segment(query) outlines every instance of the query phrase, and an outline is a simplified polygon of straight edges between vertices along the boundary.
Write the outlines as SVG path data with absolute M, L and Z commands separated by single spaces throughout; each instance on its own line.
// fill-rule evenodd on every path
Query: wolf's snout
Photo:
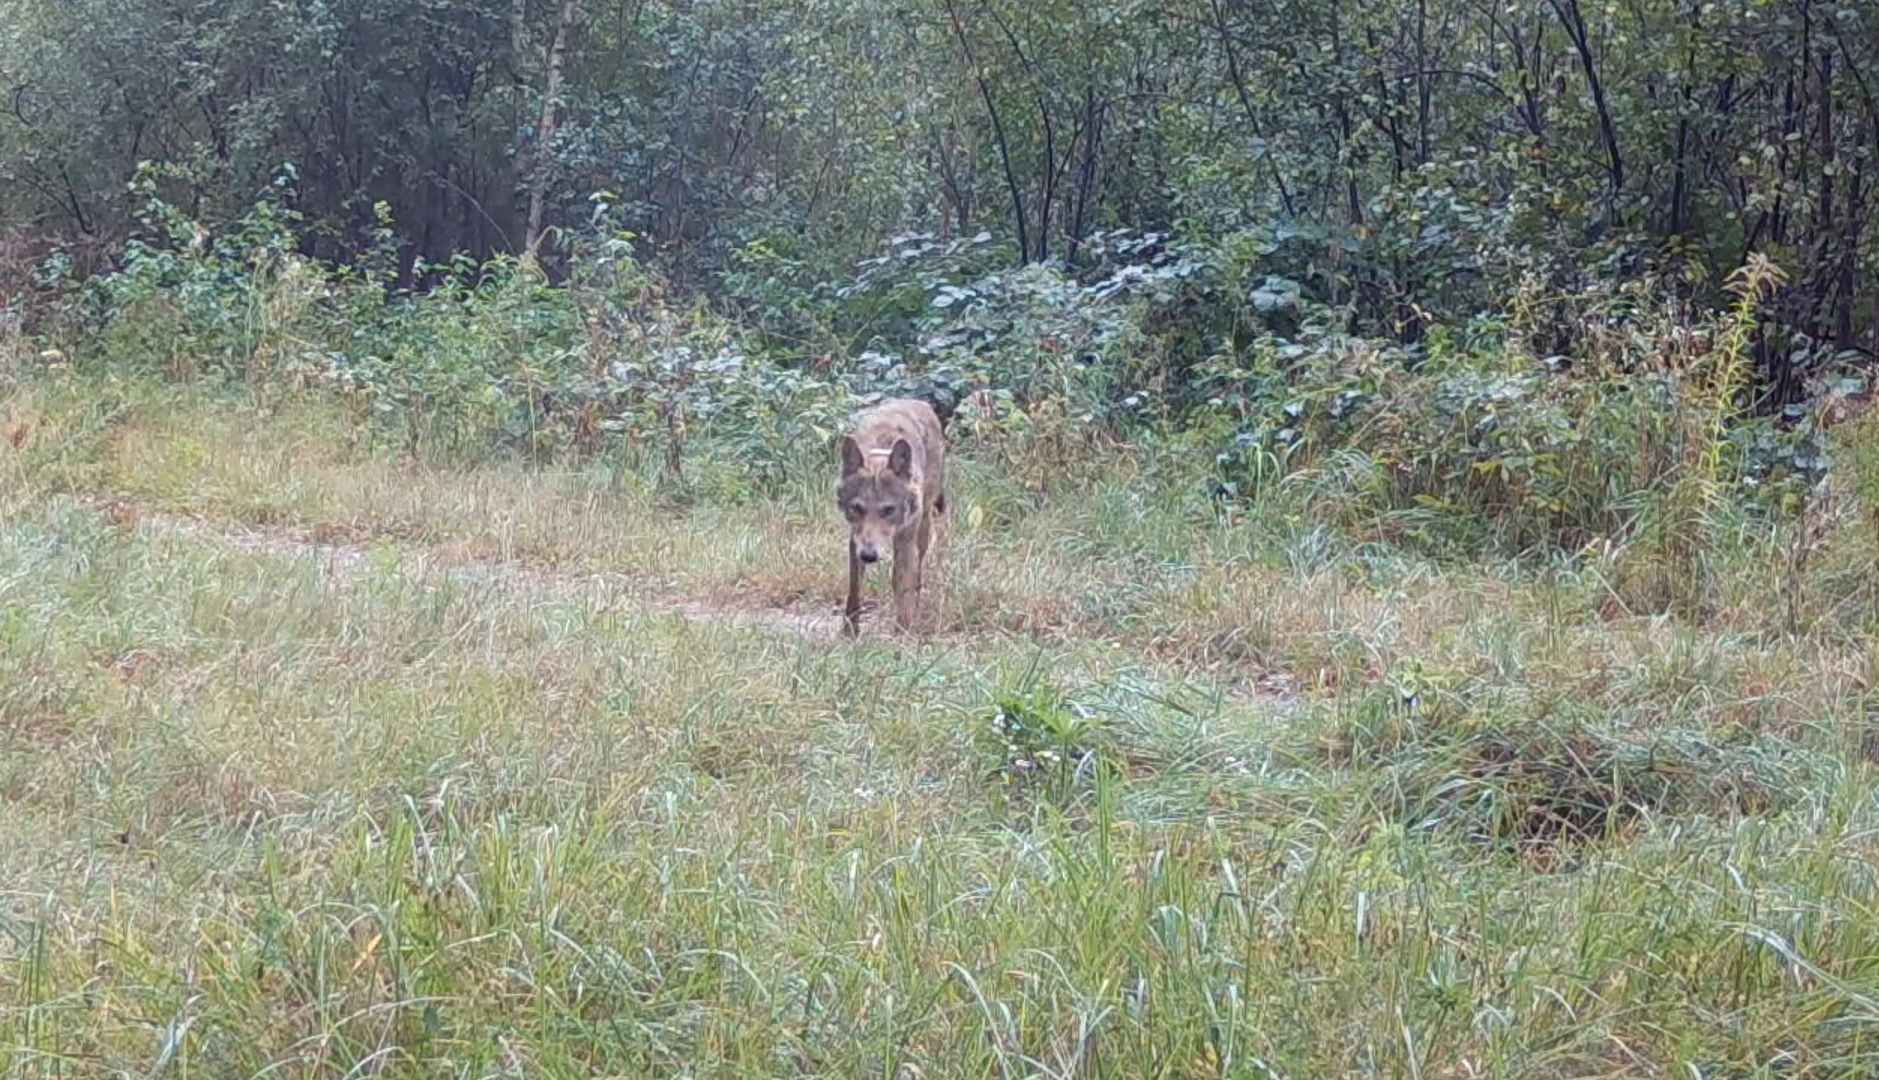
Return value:
M 859 547 L 858 554 L 859 558 L 865 563 L 872 564 L 878 561 L 880 556 L 878 548 L 870 544 L 864 544 Z

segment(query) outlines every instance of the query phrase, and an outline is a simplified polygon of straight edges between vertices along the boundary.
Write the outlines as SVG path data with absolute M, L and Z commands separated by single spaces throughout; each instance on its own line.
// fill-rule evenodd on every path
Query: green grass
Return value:
M 3 390 L 0 438 L 0 1059 L 9 1076 L 260 1076 L 1862 1076 L 1879 1069 L 1879 809 L 1873 804 L 1871 636 L 1848 618 L 1790 637 L 1744 561 L 1700 620 L 1625 611 L 1596 560 L 1557 567 L 1434 564 L 1346 537 L 1283 504 L 1224 527 L 1160 469 L 1119 453 L 1042 497 L 966 455 L 926 635 L 855 643 L 712 615 L 743 607 L 821 616 L 839 602 L 841 534 L 815 473 L 758 501 L 674 503 L 637 474 L 602 467 L 421 469 L 354 444 L 343 424 L 311 404 L 265 417 L 212 397 L 80 384 Z M 464 565 L 527 567 L 531 577 L 450 574 Z M 1840 582 L 1864 548 L 1823 560 Z M 700 490 L 734 460 L 695 462 Z M 295 544 L 350 544 L 344 563 Z M 691 618 L 652 601 L 708 599 Z

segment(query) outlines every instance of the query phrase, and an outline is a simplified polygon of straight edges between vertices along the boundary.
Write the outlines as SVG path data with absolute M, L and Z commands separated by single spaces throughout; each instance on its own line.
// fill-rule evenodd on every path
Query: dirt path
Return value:
M 434 548 L 384 539 L 366 543 L 335 543 L 316 540 L 295 528 L 223 525 L 199 517 L 173 513 L 124 499 L 81 498 L 77 501 L 121 527 L 141 526 L 223 549 L 318 564 L 337 574 L 357 574 L 371 569 L 388 551 L 416 577 L 432 572 L 461 584 L 553 598 L 594 597 L 629 598 L 638 606 L 691 619 L 751 625 L 807 637 L 838 637 L 840 617 L 773 609 L 709 604 L 690 597 L 648 591 L 644 581 L 620 574 L 556 571 L 520 563 L 470 559 L 443 559 Z
M 817 614 L 777 608 L 713 603 L 653 587 L 643 579 L 612 573 L 559 571 L 522 563 L 451 557 L 424 545 L 382 537 L 368 542 L 329 542 L 315 539 L 304 530 L 288 526 L 258 526 L 220 523 L 200 517 L 166 511 L 131 499 L 79 496 L 76 501 L 122 528 L 142 526 L 224 550 L 254 553 L 286 560 L 314 562 L 340 575 L 366 573 L 390 554 L 403 572 L 420 577 L 433 572 L 459 584 L 558 599 L 586 598 L 610 604 L 620 602 L 693 620 L 750 626 L 808 638 L 840 640 L 841 619 L 837 613 Z M 1272 702 L 1296 697 L 1295 681 L 1283 672 L 1268 672 L 1240 681 L 1226 693 L 1235 698 Z M 863 622 L 862 638 L 879 638 L 889 634 L 872 601 Z

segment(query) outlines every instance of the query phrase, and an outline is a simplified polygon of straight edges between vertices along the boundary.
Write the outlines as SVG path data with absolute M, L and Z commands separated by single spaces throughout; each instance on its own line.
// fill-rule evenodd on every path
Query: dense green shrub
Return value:
M 1453 328 L 1431 323 L 1412 344 L 1351 333 L 1342 310 L 1315 300 L 1310 285 L 1260 268 L 1285 266 L 1287 238 L 1238 232 L 1209 244 L 1157 234 L 1101 233 L 1082 273 L 1043 263 L 1011 268 L 989 238 L 898 237 L 845 281 L 804 291 L 757 248 L 738 295 L 767 303 L 750 325 L 738 308 L 677 300 L 600 198 L 590 228 L 568 239 L 568 276 L 550 284 L 530 262 L 502 257 L 423 266 L 427 287 L 401 291 L 393 275 L 397 237 L 382 207 L 376 246 L 348 265 L 321 264 L 296 252 L 289 172 L 241 220 L 212 234 L 157 197 L 153 172 L 145 182 L 145 226 L 110 270 L 48 295 L 78 361 L 163 374 L 243 380 L 258 397 L 313 388 L 351 401 L 360 424 L 410 453 L 430 456 L 611 454 L 685 484 L 691 447 L 732 448 L 744 474 L 718 495 L 741 498 L 769 489 L 830 443 L 852 409 L 884 395 L 911 394 L 934 401 L 959 439 L 998 459 L 1023 485 L 1041 491 L 1100 444 L 1134 443 L 1148 455 L 1175 453 L 1213 462 L 1211 496 L 1232 511 L 1286 499 L 1328 519 L 1427 547 L 1527 551 L 1623 542 L 1653 551 L 1652 604 L 1690 595 L 1686 537 L 1716 521 L 1719 505 L 1786 513 L 1826 464 L 1805 410 L 1758 419 L 1744 412 L 1746 341 L 1779 274 L 1761 267 L 1733 313 L 1698 317 L 1646 286 L 1580 297 L 1588 321 L 1571 356 L 1536 354 L 1529 322 L 1551 316 L 1518 306 Z

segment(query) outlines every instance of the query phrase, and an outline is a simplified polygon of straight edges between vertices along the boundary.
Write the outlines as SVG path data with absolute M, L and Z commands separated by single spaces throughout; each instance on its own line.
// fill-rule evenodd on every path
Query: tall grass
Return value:
M 349 422 L 321 404 L 230 400 L 86 380 L 7 389 L 0 468 L 0 1054 L 13 1075 L 1753 1076 L 1856 1076 L 1874 1069 L 1875 947 L 1869 636 L 1817 581 L 1804 634 L 1750 603 L 1627 615 L 1603 562 L 1437 561 L 1314 521 L 1292 487 L 1231 521 L 1215 515 L 1184 458 L 1115 450 L 1044 493 L 965 453 L 926 634 L 858 643 L 711 618 L 735 607 L 815 611 L 840 599 L 839 539 L 812 464 L 759 496 L 678 504 L 658 473 L 589 464 L 441 469 L 344 435 Z M 1717 595 L 1757 596 L 1756 570 L 1711 535 Z M 660 594 L 713 598 L 691 618 L 645 605 Z M 694 443 L 688 474 L 736 467 Z M 528 567 L 529 578 L 447 572 L 468 564 Z

